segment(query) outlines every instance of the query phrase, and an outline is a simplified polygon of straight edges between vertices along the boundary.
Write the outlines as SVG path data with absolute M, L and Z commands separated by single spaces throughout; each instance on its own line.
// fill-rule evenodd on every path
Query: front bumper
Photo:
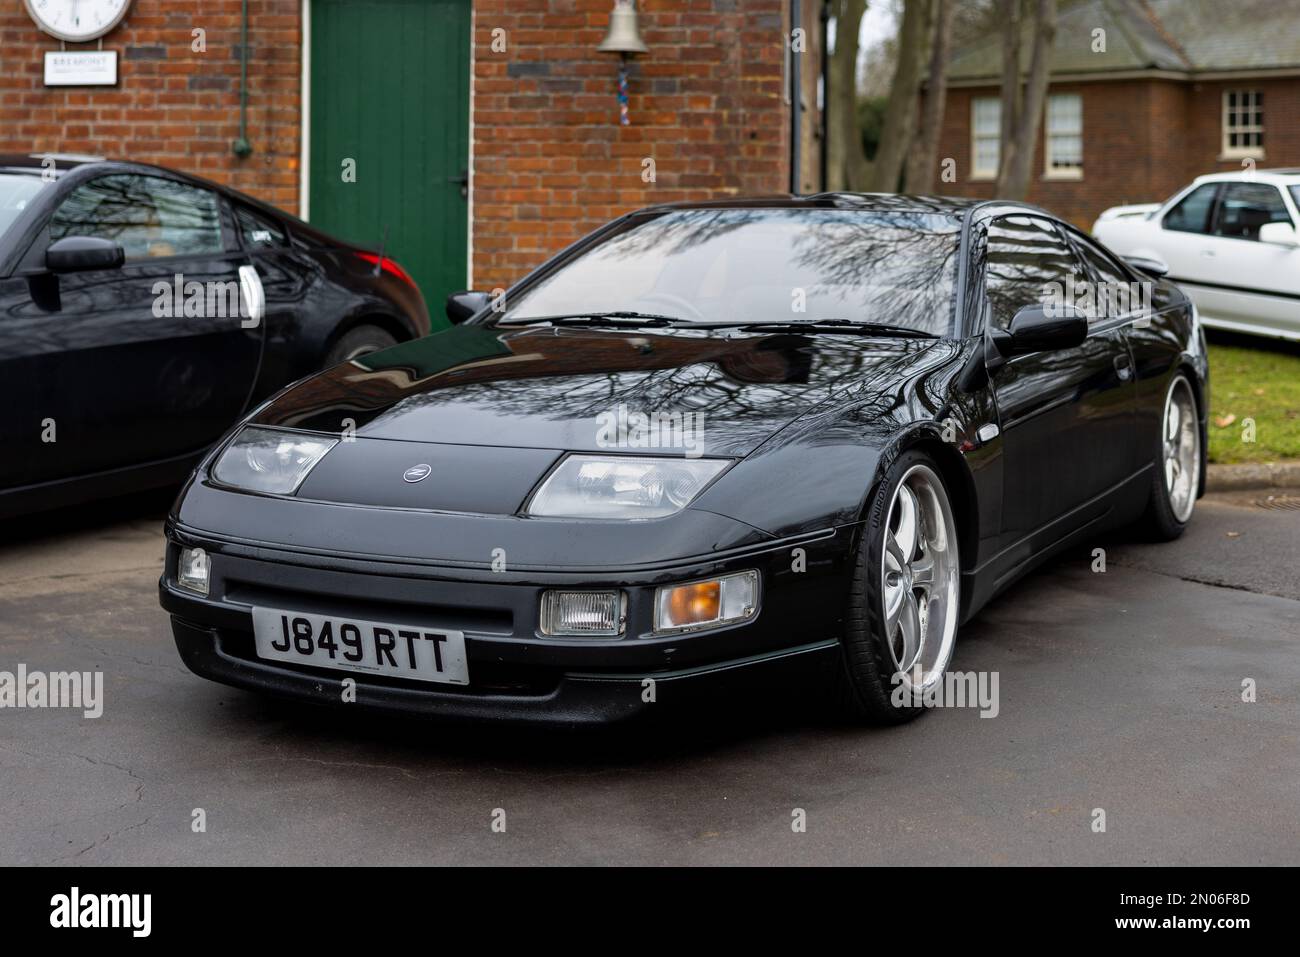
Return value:
M 170 522 L 165 572 L 160 582 L 161 605 L 171 613 L 175 640 L 184 663 L 197 674 L 223 683 L 324 704 L 343 704 L 343 679 L 354 679 L 356 705 L 436 716 L 566 725 L 613 722 L 692 700 L 720 702 L 766 684 L 773 671 L 796 677 L 804 664 L 815 671 L 838 652 L 854 528 L 848 527 L 690 560 L 635 573 L 508 572 L 397 563 L 278 550 L 259 544 L 222 539 Z M 471 684 L 451 686 L 263 660 L 255 654 L 251 609 L 255 606 L 464 631 Z M 762 593 L 758 616 L 747 623 L 670 636 L 650 636 L 654 591 L 659 585 L 711 577 L 752 568 L 760 570 Z M 545 637 L 537 628 L 541 594 L 547 588 L 622 588 L 629 603 L 625 635 L 606 639 Z M 176 561 L 181 546 L 203 547 L 210 556 L 210 597 L 201 597 L 175 585 Z

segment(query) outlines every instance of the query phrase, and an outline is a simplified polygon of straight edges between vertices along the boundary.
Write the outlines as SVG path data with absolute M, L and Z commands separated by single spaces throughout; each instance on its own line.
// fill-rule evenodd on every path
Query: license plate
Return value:
M 299 612 L 254 607 L 252 612 L 257 655 L 265 659 L 414 680 L 463 685 L 469 684 L 463 632 L 356 620 Z

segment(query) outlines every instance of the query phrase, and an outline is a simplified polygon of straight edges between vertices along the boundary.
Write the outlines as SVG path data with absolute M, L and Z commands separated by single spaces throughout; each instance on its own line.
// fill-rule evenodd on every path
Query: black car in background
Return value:
M 419 288 L 398 264 L 382 254 L 339 241 L 265 204 L 223 186 L 151 165 L 37 154 L 0 157 L 0 449 L 0 517 L 180 481 L 201 454 L 253 405 L 291 381 L 340 361 L 425 335 L 431 326 Z

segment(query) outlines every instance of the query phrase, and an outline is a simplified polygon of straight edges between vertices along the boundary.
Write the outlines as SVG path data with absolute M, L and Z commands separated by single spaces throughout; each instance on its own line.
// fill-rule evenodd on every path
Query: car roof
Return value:
M 959 218 L 969 209 L 986 201 L 968 198 L 878 193 L 822 192 L 804 195 L 780 194 L 665 203 L 647 207 L 645 211 L 657 211 L 687 209 L 743 209 L 766 208 L 840 209 L 854 209 L 868 211 L 907 212 L 948 214 Z
M 1292 168 L 1281 168 L 1268 170 L 1258 169 L 1208 174 L 1195 178 L 1194 183 L 1219 182 L 1263 182 L 1279 185 L 1295 185 L 1300 184 L 1300 169 Z

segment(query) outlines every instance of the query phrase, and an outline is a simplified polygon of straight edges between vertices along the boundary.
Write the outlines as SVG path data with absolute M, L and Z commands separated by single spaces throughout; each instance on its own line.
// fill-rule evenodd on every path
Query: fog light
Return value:
M 177 575 L 177 583 L 181 587 L 207 597 L 209 590 L 209 559 L 203 548 L 182 548 L 178 562 Z
M 756 614 L 758 603 L 758 574 L 755 569 L 714 579 L 658 588 L 656 597 L 655 610 L 655 633 L 661 633 L 711 627 L 750 619 Z
M 623 632 L 625 613 L 623 594 L 619 591 L 551 591 L 543 592 L 541 604 L 541 631 L 548 636 L 569 636 L 584 637 L 617 636 Z

